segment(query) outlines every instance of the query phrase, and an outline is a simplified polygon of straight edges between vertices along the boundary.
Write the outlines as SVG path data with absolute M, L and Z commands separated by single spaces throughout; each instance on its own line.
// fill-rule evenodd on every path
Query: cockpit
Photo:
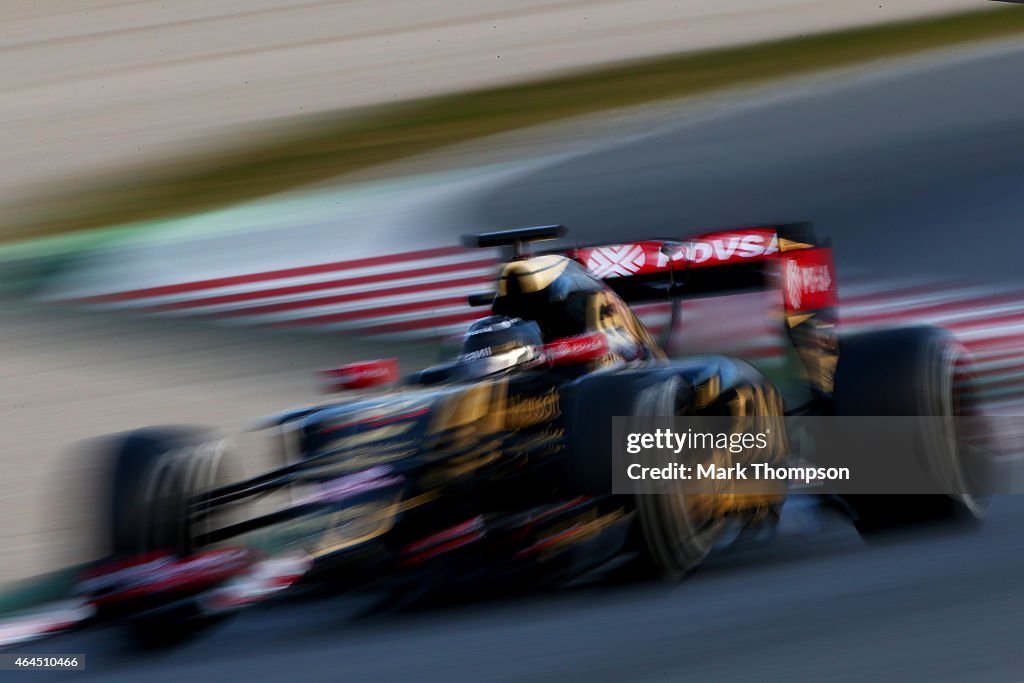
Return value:
M 561 255 L 542 255 L 510 262 L 503 268 L 492 305 L 493 315 L 475 322 L 465 336 L 454 366 L 453 379 L 478 378 L 519 368 L 534 367 L 543 363 L 545 345 L 590 335 L 600 335 L 611 359 L 633 360 L 647 357 L 656 346 L 645 329 L 626 305 L 602 283 L 590 276 L 579 263 Z
M 598 337 L 604 351 L 601 362 L 638 360 L 661 354 L 656 343 L 628 306 L 603 283 L 590 275 L 578 262 L 561 255 L 548 254 L 514 260 L 504 266 L 498 281 L 498 289 L 492 301 L 492 315 L 476 321 L 463 337 L 455 358 L 417 374 L 413 381 L 428 384 L 450 380 L 462 381 L 481 378 L 514 370 L 537 367 L 546 364 L 545 347 L 569 340 L 578 340 L 587 336 Z M 589 364 L 590 360 L 577 363 L 581 368 Z

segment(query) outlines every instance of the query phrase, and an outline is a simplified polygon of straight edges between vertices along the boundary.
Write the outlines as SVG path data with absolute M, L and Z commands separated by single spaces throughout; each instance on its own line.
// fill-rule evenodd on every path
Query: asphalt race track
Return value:
M 477 209 L 480 224 L 497 226 L 561 223 L 570 227 L 573 236 L 583 240 L 621 240 L 625 236 L 678 236 L 720 227 L 813 220 L 821 236 L 832 236 L 840 275 L 855 269 L 886 277 L 920 274 L 1019 281 L 1024 210 L 1024 95 L 1024 51 L 1018 47 L 942 64 L 912 66 L 894 73 L 864 74 L 832 84 L 825 82 L 734 108 L 732 112 L 689 126 L 684 119 L 668 129 L 572 158 L 483 197 Z
M 832 522 L 816 532 L 792 533 L 769 544 L 743 547 L 712 561 L 680 585 L 601 586 L 549 595 L 414 612 L 366 612 L 367 600 L 340 598 L 266 606 L 242 615 L 191 643 L 165 652 L 136 652 L 126 647 L 123 632 L 111 628 L 62 637 L 17 650 L 44 653 L 87 653 L 88 672 L 79 676 L 108 681 L 161 680 L 566 680 L 830 681 L 873 680 L 1015 681 L 1024 663 L 1018 643 L 1024 590 L 1019 577 L 1024 548 L 1020 527 L 1024 499 L 999 499 L 987 526 L 976 534 L 921 534 L 866 547 L 853 530 Z
M 988 524 L 979 533 L 923 533 L 866 546 L 850 527 L 797 510 L 786 517 L 776 541 L 742 546 L 714 559 L 680 585 L 641 584 L 587 587 L 560 593 L 409 612 L 367 610 L 366 599 L 347 597 L 263 606 L 169 651 L 132 651 L 115 628 L 82 632 L 20 648 L 25 653 L 86 653 L 89 671 L 81 677 L 106 680 L 523 680 L 888 680 L 1009 681 L 1024 678 L 1021 632 L 1024 625 L 1024 497 L 997 498 Z M 735 113 L 691 125 L 682 121 L 662 131 L 577 156 L 481 197 L 473 208 L 481 224 L 504 225 L 563 222 L 582 239 L 665 234 L 725 225 L 815 219 L 822 234 L 833 236 L 841 275 L 857 270 L 888 277 L 921 273 L 1019 284 L 1024 215 L 1024 50 L 1015 49 L 926 68 L 914 68 L 738 109 Z

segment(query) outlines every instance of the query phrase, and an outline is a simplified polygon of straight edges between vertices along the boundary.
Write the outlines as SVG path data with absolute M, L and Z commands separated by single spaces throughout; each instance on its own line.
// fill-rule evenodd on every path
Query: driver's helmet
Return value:
M 494 315 L 476 321 L 466 333 L 461 351 L 456 362 L 456 374 L 463 378 L 483 377 L 538 362 L 541 358 L 543 341 L 539 327 L 535 322 L 502 315 Z

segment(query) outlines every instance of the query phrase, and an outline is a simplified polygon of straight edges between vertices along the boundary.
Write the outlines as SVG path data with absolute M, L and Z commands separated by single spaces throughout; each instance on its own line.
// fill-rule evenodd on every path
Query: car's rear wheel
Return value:
M 923 326 L 874 331 L 842 338 L 835 379 L 834 412 L 841 416 L 894 416 L 975 417 L 969 423 L 975 431 L 982 426 L 969 385 L 970 361 L 963 349 L 949 333 L 937 328 Z M 848 495 L 844 499 L 853 512 L 856 526 L 863 533 L 878 532 L 917 522 L 950 521 L 980 521 L 986 515 L 988 500 L 978 492 L 977 484 L 986 475 L 973 469 L 978 464 L 964 459 L 965 434 L 953 433 L 952 438 L 931 440 L 922 453 L 901 453 L 898 457 L 921 457 L 925 459 L 925 468 L 935 479 L 934 485 L 949 494 L 919 495 Z M 965 421 L 949 420 L 950 429 L 958 430 Z M 973 434 L 972 438 L 986 438 L 987 434 Z

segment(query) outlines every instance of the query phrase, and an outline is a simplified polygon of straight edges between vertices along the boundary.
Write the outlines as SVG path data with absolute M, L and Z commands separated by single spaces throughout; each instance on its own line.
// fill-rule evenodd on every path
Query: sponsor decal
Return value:
M 596 333 L 560 339 L 543 346 L 545 358 L 553 365 L 559 365 L 571 363 L 581 363 L 597 360 L 608 354 L 609 350 L 608 341 L 604 334 Z
M 481 334 L 504 330 L 512 328 L 516 321 L 511 319 L 509 320 L 502 320 L 492 324 L 472 329 L 467 334 L 467 336 L 473 336 Z
M 785 305 L 788 311 L 807 311 L 828 308 L 836 305 L 836 296 L 831 255 L 831 249 L 805 249 L 785 253 L 782 270 L 782 286 Z
M 537 396 L 514 395 L 509 398 L 505 416 L 505 426 L 509 429 L 518 429 L 553 420 L 561 414 L 559 405 L 560 399 L 559 394 L 554 388 L 544 394 Z
M 491 357 L 493 355 L 490 347 L 486 347 L 478 350 L 462 354 L 459 358 L 460 362 L 465 363 L 469 363 Z
M 763 258 L 778 252 L 778 241 L 775 231 L 756 230 L 754 231 L 741 231 L 733 233 L 718 233 L 688 241 L 683 244 L 681 258 L 693 266 L 708 263 L 723 264 Z
M 678 267 L 697 267 L 729 264 L 769 258 L 779 252 L 778 238 L 774 228 L 747 228 L 730 231 L 710 233 L 677 243 L 665 241 L 648 241 L 577 249 L 568 253 L 571 257 L 584 264 L 593 275 L 603 279 L 655 273 Z
M 638 273 L 647 261 L 644 246 L 640 244 L 625 244 L 592 249 L 586 261 L 586 266 L 595 276 L 604 278 L 625 276 Z

